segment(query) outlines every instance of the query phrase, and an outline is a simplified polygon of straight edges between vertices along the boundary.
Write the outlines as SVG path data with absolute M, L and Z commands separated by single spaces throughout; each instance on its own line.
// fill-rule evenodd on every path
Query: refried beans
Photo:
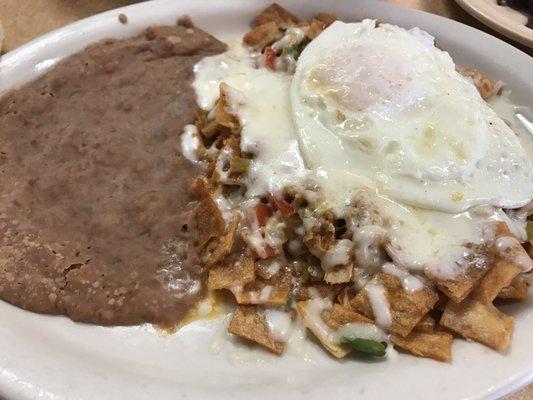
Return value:
M 37 80 L 4 95 L 0 100 L 0 298 L 22 308 L 41 313 L 67 315 L 74 320 L 107 325 L 150 322 L 166 326 L 176 325 L 204 293 L 201 281 L 202 269 L 193 249 L 194 235 L 189 225 L 191 199 L 187 189 L 190 178 L 201 172 L 180 155 L 179 136 L 185 124 L 193 122 L 198 110 L 190 83 L 193 76 L 193 65 L 203 57 L 225 51 L 225 45 L 201 30 L 186 26 L 148 28 L 141 36 L 123 40 L 105 40 L 67 58 Z

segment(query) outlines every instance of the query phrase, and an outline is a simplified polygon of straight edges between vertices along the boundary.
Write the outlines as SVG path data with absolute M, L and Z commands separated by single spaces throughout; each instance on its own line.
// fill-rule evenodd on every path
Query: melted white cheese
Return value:
M 392 275 L 396 277 L 401 281 L 403 289 L 408 292 L 412 292 L 420 290 L 424 288 L 424 284 L 416 277 L 410 274 L 406 271 L 397 267 L 392 263 L 385 263 L 382 268 L 385 273 Z
M 361 188 L 370 188 L 370 201 L 390 223 L 381 226 L 388 241 L 387 250 L 396 265 L 411 271 L 429 271 L 432 275 L 444 278 L 453 278 L 465 268 L 461 262 L 468 252 L 465 243 L 479 244 L 492 238 L 485 236 L 487 222 L 496 220 L 511 221 L 508 216 L 499 209 L 491 206 L 482 206 L 458 213 L 434 211 L 411 206 L 387 198 L 382 192 L 388 184 L 388 178 L 377 170 L 376 181 L 352 171 L 332 168 L 324 169 L 320 158 L 313 161 L 320 167 L 310 171 L 305 169 L 292 119 L 289 97 L 290 75 L 261 68 L 255 68 L 254 55 L 240 45 L 233 44 L 226 53 L 204 59 L 196 65 L 194 86 L 200 106 L 207 110 L 211 109 L 219 95 L 219 84 L 223 81 L 235 89 L 230 91 L 231 111 L 237 114 L 243 128 L 241 145 L 243 150 L 255 154 L 247 180 L 248 196 L 263 195 L 269 191 L 279 191 L 285 186 L 311 180 L 323 189 L 326 201 L 320 208 L 342 208 L 350 203 L 353 198 L 361 196 Z M 369 234 L 373 228 L 364 225 L 358 235 L 354 235 L 355 254 L 358 267 L 374 268 L 383 262 L 383 253 L 371 243 L 380 235 Z M 248 231 L 245 239 L 260 255 L 264 250 L 265 238 Z M 517 221 L 511 228 L 513 233 L 523 240 L 525 233 L 525 221 Z M 328 269 L 338 256 L 344 260 L 343 252 L 332 252 L 324 264 Z M 305 229 L 309 229 L 318 222 L 311 216 L 304 216 L 303 221 Z M 280 238 L 274 229 L 268 239 L 279 244 Z M 321 156 L 336 157 L 327 148 Z M 434 193 L 429 189 L 425 196 L 432 197 Z M 457 199 L 460 204 L 461 194 L 457 192 Z M 314 198 L 310 203 L 318 206 Z M 503 107 L 495 104 L 495 110 Z M 505 130 L 499 121 L 498 127 Z
M 265 68 L 258 69 L 254 66 L 252 54 L 240 44 L 234 44 L 226 53 L 202 59 L 195 67 L 195 79 L 193 84 L 199 105 L 206 110 L 210 110 L 218 97 L 220 83 L 225 82 L 233 89 L 230 93 L 231 111 L 238 115 L 241 127 L 241 150 L 255 155 L 247 176 L 247 196 L 263 195 L 269 192 L 279 192 L 288 184 L 300 182 L 306 173 L 295 135 L 290 112 L 289 89 L 291 79 L 289 75 L 273 72 Z

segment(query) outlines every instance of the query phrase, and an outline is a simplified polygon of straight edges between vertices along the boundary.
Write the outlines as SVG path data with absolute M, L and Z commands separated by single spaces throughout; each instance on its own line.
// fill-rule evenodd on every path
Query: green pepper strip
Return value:
M 369 355 L 375 357 L 381 357 L 385 356 L 386 352 L 386 346 L 382 343 L 374 340 L 359 338 L 353 338 L 343 337 L 342 342 L 352 349 L 364 354 Z

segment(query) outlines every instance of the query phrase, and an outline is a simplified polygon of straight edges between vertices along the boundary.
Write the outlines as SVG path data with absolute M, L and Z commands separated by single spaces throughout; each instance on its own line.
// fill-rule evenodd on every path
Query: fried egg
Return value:
M 328 183 L 337 193 L 359 188 L 361 180 L 370 181 L 379 192 L 403 204 L 434 210 L 457 213 L 482 204 L 514 209 L 528 203 L 533 196 L 533 168 L 515 134 L 495 113 L 480 96 L 473 84 L 457 72 L 450 56 L 435 46 L 433 37 L 418 28 L 408 30 L 389 24 L 378 24 L 372 19 L 358 23 L 335 22 L 306 47 L 299 58 L 290 90 L 292 115 L 306 165 L 333 177 L 348 175 L 348 179 L 331 179 Z
M 199 105 L 207 111 L 212 109 L 219 94 L 219 86 L 223 81 L 232 88 L 230 96 L 231 112 L 238 116 L 241 127 L 241 149 L 254 155 L 247 182 L 247 197 L 262 196 L 270 192 L 280 192 L 285 186 L 312 183 L 323 189 L 325 196 L 323 207 L 333 209 L 342 219 L 344 207 L 357 198 L 364 198 L 385 219 L 392 221 L 387 229 L 390 248 L 399 264 L 411 270 L 430 270 L 433 275 L 450 278 L 461 272 L 463 258 L 468 251 L 464 244 L 484 242 L 487 222 L 498 220 L 509 221 L 501 206 L 512 208 L 525 204 L 533 198 L 531 164 L 514 133 L 480 97 L 474 85 L 455 71 L 455 66 L 449 55 L 435 47 L 433 37 L 418 29 L 407 30 L 386 24 L 376 27 L 375 21 L 366 20 L 360 23 L 334 23 L 309 44 L 298 59 L 294 75 L 262 68 L 256 64 L 257 54 L 239 44 L 232 43 L 226 53 L 202 59 L 195 67 L 194 87 Z

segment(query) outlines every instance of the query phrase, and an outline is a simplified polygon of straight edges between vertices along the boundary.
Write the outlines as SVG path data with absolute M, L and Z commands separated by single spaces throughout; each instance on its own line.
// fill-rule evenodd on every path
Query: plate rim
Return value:
M 486 15 L 486 13 L 478 7 L 479 2 L 475 0 L 455 0 L 458 5 L 464 10 L 479 21 L 510 39 L 527 46 L 533 49 L 533 30 L 526 27 L 513 21 L 513 26 L 508 26 L 498 22 Z M 529 29 L 530 32 L 523 29 Z
M 59 34 L 64 31 L 71 30 L 79 26 L 84 26 L 93 20 L 97 21 L 106 15 L 115 18 L 118 12 L 121 11 L 126 13 L 136 7 L 142 8 L 154 3 L 165 3 L 165 0 L 153 0 L 151 1 L 118 8 L 77 21 L 41 36 L 7 53 L 0 58 L 0 67 L 7 55 L 9 61 L 12 57 L 16 58 L 20 54 L 30 53 L 35 47 L 46 43 L 51 39 L 57 39 Z M 520 388 L 533 381 L 533 372 L 529 372 L 514 378 L 513 381 L 499 387 L 495 392 L 489 393 L 484 392 L 479 398 L 490 399 L 495 399 L 507 394 Z M 509 44 L 484 32 L 457 21 L 447 19 L 436 15 L 431 15 L 442 20 L 447 20 L 447 24 L 459 24 L 473 31 L 477 31 L 478 36 L 480 34 L 490 37 L 490 40 L 495 40 L 500 42 L 516 51 L 517 56 L 521 53 L 528 56 L 520 50 Z M 409 9 L 406 7 L 387 3 L 383 3 L 382 6 L 393 10 L 396 8 Z M 423 11 L 410 9 L 409 12 L 416 13 L 431 14 Z M 262 3 L 257 2 L 258 10 Z M 3 390 L 0 386 L 0 394 Z M 317 0 L 316 3 L 323 3 Z

